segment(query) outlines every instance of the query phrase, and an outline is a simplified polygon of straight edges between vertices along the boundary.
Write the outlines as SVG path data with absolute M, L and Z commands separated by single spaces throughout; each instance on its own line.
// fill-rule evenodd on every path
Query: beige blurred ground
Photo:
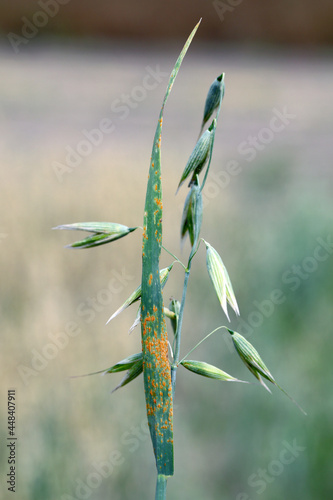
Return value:
M 154 129 L 170 71 L 181 47 L 176 43 L 155 45 L 129 42 L 58 44 L 36 42 L 14 58 L 8 47 L 1 47 L 0 113 L 1 213 L 1 425 L 5 435 L 6 390 L 13 386 L 17 392 L 17 420 L 20 500 L 73 498 L 78 478 L 86 482 L 95 462 L 107 461 L 111 450 L 117 450 L 123 460 L 87 497 L 97 499 L 152 498 L 154 469 L 150 443 L 145 434 L 132 430 L 145 420 L 142 380 L 110 396 L 119 379 L 92 377 L 70 381 L 69 376 L 99 370 L 140 349 L 139 331 L 127 336 L 137 309 L 129 310 L 107 327 L 104 322 L 140 282 L 140 233 L 134 233 L 112 245 L 86 251 L 66 250 L 64 245 L 74 240 L 77 234 L 51 231 L 58 224 L 94 220 L 116 221 L 131 226 L 141 225 L 148 167 Z M 277 378 L 311 414 L 306 423 L 286 398 L 275 392 L 272 398 L 256 387 L 223 386 L 185 374 L 179 375 L 176 418 L 176 478 L 170 482 L 170 498 L 235 498 L 244 491 L 251 498 L 259 498 L 247 483 L 248 476 L 274 458 L 281 450 L 283 439 L 295 439 L 307 449 L 294 465 L 267 487 L 267 498 L 293 498 L 297 481 L 299 496 L 306 500 L 318 493 L 328 499 L 330 484 L 318 450 L 321 442 L 324 451 L 325 439 L 320 432 L 325 404 L 320 388 L 327 373 L 316 363 L 318 356 L 325 356 L 331 310 L 332 256 L 319 263 L 294 293 L 280 277 L 294 265 L 312 255 L 319 236 L 326 240 L 332 232 L 332 60 L 330 52 L 248 50 L 234 46 L 194 42 L 179 74 L 166 109 L 162 147 L 164 194 L 164 244 L 179 256 L 179 223 L 186 187 L 174 198 L 177 182 L 199 133 L 205 95 L 210 84 L 221 71 L 226 71 L 226 91 L 215 144 L 211 179 L 207 189 L 202 236 L 220 251 L 229 270 L 244 319 L 254 310 L 254 301 L 262 301 L 275 289 L 282 289 L 287 300 L 250 335 Z M 199 251 L 185 317 L 184 351 L 218 325 L 225 322 L 206 276 L 204 250 Z M 111 120 L 115 128 L 70 171 L 59 175 L 59 163 L 65 164 L 66 147 L 77 149 L 85 134 L 100 126 L 102 120 Z M 214 340 L 197 355 L 242 378 L 247 376 L 224 342 Z M 181 267 L 169 282 L 164 295 L 181 297 Z M 244 153 L 250 136 L 260 137 L 253 161 Z M 280 131 L 268 131 L 277 112 L 289 116 Z M 33 357 L 44 352 L 39 369 L 22 376 L 23 367 L 33 369 Z M 231 161 L 238 163 L 238 175 L 227 174 Z M 58 332 L 66 345 L 54 348 Z M 2 470 L 6 470 L 6 456 L 2 449 Z M 168 255 L 162 255 L 162 265 L 170 262 Z M 67 335 L 71 327 L 78 335 Z M 311 441 L 315 428 L 318 440 Z M 314 334 L 320 337 L 312 344 Z

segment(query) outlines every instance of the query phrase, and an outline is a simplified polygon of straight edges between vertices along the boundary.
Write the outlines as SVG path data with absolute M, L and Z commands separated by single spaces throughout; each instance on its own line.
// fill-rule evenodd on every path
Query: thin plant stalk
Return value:
M 156 487 L 155 496 L 155 500 L 165 500 L 166 498 L 167 478 L 167 476 L 160 474 L 157 475 Z

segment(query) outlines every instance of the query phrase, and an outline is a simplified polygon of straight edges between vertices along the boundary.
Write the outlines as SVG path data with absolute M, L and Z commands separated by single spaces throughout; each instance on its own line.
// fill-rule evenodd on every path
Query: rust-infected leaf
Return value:
M 143 371 L 148 423 L 154 450 L 158 475 L 170 476 L 174 473 L 173 444 L 173 406 L 170 363 L 168 357 L 168 340 L 165 319 L 161 283 L 159 277 L 159 259 L 162 243 L 162 211 L 161 158 L 161 138 L 164 107 L 185 54 L 198 27 L 199 22 L 188 39 L 172 71 L 160 113 L 153 144 L 148 180 L 144 215 L 142 265 L 141 325 L 143 358 Z

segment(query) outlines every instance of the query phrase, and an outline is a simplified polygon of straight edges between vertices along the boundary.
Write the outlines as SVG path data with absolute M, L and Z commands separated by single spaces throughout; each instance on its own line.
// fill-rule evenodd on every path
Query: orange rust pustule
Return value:
M 159 415 L 159 420 L 155 422 L 156 428 L 156 432 L 160 435 L 162 429 L 172 429 L 172 397 L 171 378 L 170 365 L 168 357 L 168 345 L 166 329 L 164 323 L 161 332 L 161 337 L 154 335 L 147 334 L 151 330 L 150 325 L 154 327 L 154 334 L 157 333 L 156 329 L 158 322 L 157 318 L 153 315 L 147 314 L 143 321 L 143 334 L 142 343 L 144 358 L 148 358 L 151 365 L 151 375 L 147 376 L 147 381 L 149 397 L 147 401 L 147 414 L 151 416 L 155 416 Z M 166 420 L 161 416 L 166 413 L 168 416 Z
M 159 149 L 160 149 L 161 145 L 161 133 L 158 138 L 158 141 L 156 143 L 156 148 Z
M 158 207 L 162 210 L 163 208 L 163 204 L 162 200 L 156 197 L 155 196 L 154 201 Z

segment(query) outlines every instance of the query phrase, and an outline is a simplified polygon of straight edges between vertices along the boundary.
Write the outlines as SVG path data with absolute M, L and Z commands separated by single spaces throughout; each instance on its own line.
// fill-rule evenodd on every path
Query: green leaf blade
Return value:
M 142 270 L 141 325 L 143 360 L 143 369 L 147 416 L 156 462 L 157 471 L 159 475 L 171 476 L 174 472 L 173 443 L 173 407 L 170 364 L 168 357 L 168 340 L 165 321 L 161 282 L 159 278 L 159 259 L 162 243 L 162 208 L 161 161 L 161 138 L 164 107 L 178 72 L 180 66 L 193 37 L 199 25 L 199 22 L 190 35 L 183 48 L 172 71 L 160 113 L 153 144 L 148 180 L 144 216 L 142 263 Z

